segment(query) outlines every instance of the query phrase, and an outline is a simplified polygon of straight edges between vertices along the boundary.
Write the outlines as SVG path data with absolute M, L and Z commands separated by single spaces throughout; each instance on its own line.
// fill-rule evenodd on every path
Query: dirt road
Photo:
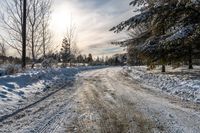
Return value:
M 77 75 L 76 81 L 73 86 L 64 88 L 31 107 L 22 111 L 0 123 L 0 132 L 17 132 L 21 133 L 25 132 L 38 133 L 48 133 L 52 132 L 57 133 L 71 132 L 78 133 L 149 133 L 153 132 L 158 133 L 158 132 L 169 133 L 200 133 L 200 109 L 199 105 L 188 103 L 182 103 L 179 99 L 169 96 L 167 96 L 161 92 L 142 88 L 137 82 L 132 80 L 125 74 L 121 73 L 121 68 L 106 68 L 102 69 L 84 72 Z

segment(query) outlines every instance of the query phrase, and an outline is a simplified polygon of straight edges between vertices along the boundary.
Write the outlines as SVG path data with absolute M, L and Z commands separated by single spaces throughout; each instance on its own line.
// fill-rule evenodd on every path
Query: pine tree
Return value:
M 82 55 L 78 55 L 77 58 L 77 62 L 80 63 L 84 63 L 84 57 Z
M 64 38 L 62 43 L 61 54 L 61 58 L 64 64 L 65 63 L 69 63 L 71 59 L 70 42 L 69 44 L 68 39 Z
M 93 62 L 93 58 L 91 52 L 88 56 L 87 61 L 87 63 L 91 64 Z

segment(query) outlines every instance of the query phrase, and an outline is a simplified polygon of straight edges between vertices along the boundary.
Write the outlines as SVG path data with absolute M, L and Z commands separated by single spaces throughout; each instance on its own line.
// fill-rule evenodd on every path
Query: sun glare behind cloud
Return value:
M 71 20 L 71 16 L 70 13 L 71 15 L 69 8 L 68 9 L 67 5 L 61 5 L 57 7 L 52 14 L 51 19 L 51 30 L 57 34 L 63 35 L 66 31 L 67 28 L 70 24 Z
M 91 53 L 94 55 L 109 55 L 117 53 L 121 53 L 124 51 L 120 48 L 110 44 L 113 40 L 117 40 L 125 36 L 127 36 L 122 33 L 117 36 L 113 33 L 109 31 L 109 28 L 119 23 L 126 18 L 122 16 L 129 16 L 132 12 L 126 2 L 118 2 L 121 4 L 112 7 L 113 0 L 97 2 L 98 1 L 88 0 L 83 2 L 80 0 L 57 0 L 54 5 L 51 17 L 51 22 L 50 27 L 52 32 L 54 36 L 54 43 L 61 46 L 63 37 L 66 35 L 67 29 L 71 24 L 75 24 L 76 36 L 76 43 L 82 54 L 86 54 Z M 113 50 L 115 51 L 109 49 L 114 47 L 119 51 Z M 119 12 L 119 7 L 124 7 L 122 8 Z M 108 52 L 104 50 L 108 48 Z

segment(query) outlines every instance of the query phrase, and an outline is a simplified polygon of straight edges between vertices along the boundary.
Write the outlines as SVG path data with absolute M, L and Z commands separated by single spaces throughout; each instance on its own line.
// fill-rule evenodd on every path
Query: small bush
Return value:
M 4 69 L 0 69 L 0 76 L 2 76 L 6 75 L 6 71 Z
M 156 66 L 155 64 L 151 64 L 150 66 L 149 64 L 147 69 L 148 71 L 153 70 L 157 67 Z
M 19 65 L 10 64 L 9 63 L 5 69 L 5 71 L 6 75 L 10 75 L 15 74 L 19 72 L 20 72 L 20 68 Z
M 57 66 L 58 63 L 55 59 L 51 58 L 46 58 L 48 59 L 44 59 L 44 61 L 42 63 L 42 67 L 45 68 L 52 68 L 53 66 Z

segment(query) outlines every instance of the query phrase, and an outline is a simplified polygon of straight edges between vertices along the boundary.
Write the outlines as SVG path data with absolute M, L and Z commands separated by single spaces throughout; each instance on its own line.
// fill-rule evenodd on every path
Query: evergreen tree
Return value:
M 77 56 L 77 62 L 80 63 L 84 63 L 84 57 L 82 55 L 78 55 L 80 56 Z
M 120 43 L 126 46 L 129 45 L 137 44 L 135 48 L 138 50 L 143 57 L 147 58 L 149 64 L 153 64 L 157 62 L 157 63 L 162 64 L 162 71 L 165 72 L 165 64 L 175 61 L 184 60 L 186 56 L 188 56 L 189 64 L 190 68 L 192 68 L 192 61 L 193 49 L 199 46 L 198 42 L 200 33 L 199 31 L 200 23 L 200 16 L 199 12 L 200 2 L 197 0 L 135 0 L 130 3 L 130 5 L 142 7 L 136 10 L 139 11 L 139 14 L 134 16 L 127 20 L 112 28 L 111 30 L 118 33 L 125 29 L 131 29 L 135 30 L 139 27 L 143 25 L 147 25 L 147 29 L 143 30 L 133 39 L 128 40 Z M 142 43 L 138 42 L 142 38 Z M 147 34 L 145 33 L 150 33 L 146 36 L 143 36 Z M 135 42 L 132 40 L 136 40 Z
M 93 62 L 93 58 L 91 52 L 88 56 L 87 60 L 87 64 L 88 62 L 89 64 Z
M 62 43 L 61 54 L 61 58 L 64 64 L 65 63 L 69 63 L 71 59 L 70 42 L 69 44 L 68 39 L 64 38 Z

